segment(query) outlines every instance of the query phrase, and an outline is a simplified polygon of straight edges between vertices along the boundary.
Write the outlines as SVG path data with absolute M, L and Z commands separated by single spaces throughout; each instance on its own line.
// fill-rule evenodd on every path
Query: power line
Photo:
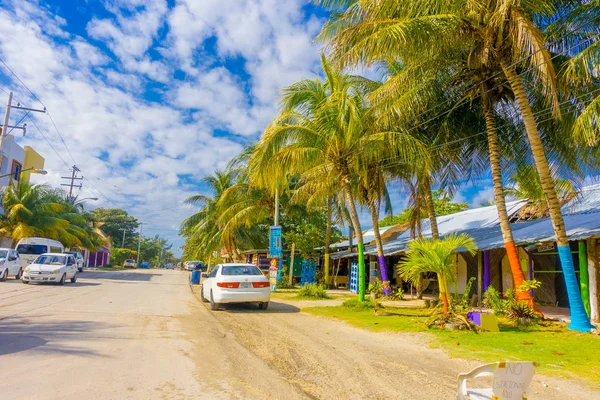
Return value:
M 35 127 L 40 134 L 45 140 L 47 142 L 54 152 L 65 165 L 68 168 L 70 168 L 69 164 L 68 164 L 56 149 L 54 146 L 43 133 L 40 129 L 35 122 L 35 120 L 30 116 L 29 115 L 29 119 Z

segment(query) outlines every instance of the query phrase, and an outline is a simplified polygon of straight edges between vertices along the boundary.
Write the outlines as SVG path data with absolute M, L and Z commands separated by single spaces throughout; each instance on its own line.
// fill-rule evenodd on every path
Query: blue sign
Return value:
M 281 226 L 271 226 L 270 229 L 269 252 L 269 256 L 272 258 L 281 258 L 282 252 L 282 240 L 281 233 L 282 235 Z

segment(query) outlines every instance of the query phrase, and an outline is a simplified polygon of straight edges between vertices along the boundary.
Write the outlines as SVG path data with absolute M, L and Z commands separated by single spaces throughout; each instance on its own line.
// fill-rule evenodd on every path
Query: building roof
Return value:
M 371 229 L 363 231 L 363 242 L 366 244 L 371 242 L 375 240 L 374 229 Z M 331 245 L 330 248 L 346 248 L 350 246 L 349 240 L 345 240 Z M 387 227 L 379 227 L 379 231 L 381 235 L 394 226 L 389 226 Z M 355 246 L 357 242 L 355 236 L 353 239 L 353 243 Z

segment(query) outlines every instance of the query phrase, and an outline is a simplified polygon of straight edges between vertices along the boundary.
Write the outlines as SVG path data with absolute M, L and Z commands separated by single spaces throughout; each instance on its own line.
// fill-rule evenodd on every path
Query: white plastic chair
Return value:
M 467 373 L 460 374 L 458 377 L 458 400 L 521 400 L 527 398 L 527 392 L 535 371 L 536 363 L 530 362 L 497 362 L 480 366 Z M 485 376 L 493 376 L 492 388 L 479 388 L 467 389 L 467 380 Z

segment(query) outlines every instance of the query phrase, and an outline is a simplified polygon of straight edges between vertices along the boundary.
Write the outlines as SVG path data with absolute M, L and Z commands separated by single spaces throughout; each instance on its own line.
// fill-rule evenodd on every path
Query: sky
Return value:
M 313 41 L 327 15 L 304 0 L 1 0 L 0 6 L 0 57 L 0 86 L 5 92 L 13 91 L 17 101 L 26 106 L 47 109 L 50 115 L 38 114 L 32 116 L 39 130 L 26 117 L 29 127 L 26 135 L 16 134 L 18 144 L 33 146 L 46 160 L 47 176 L 33 176 L 32 181 L 59 186 L 75 164 L 85 177 L 79 198 L 98 197 L 86 207 L 123 208 L 144 223 L 144 235 L 158 234 L 174 243 L 174 252 L 179 255 L 182 239 L 177 236 L 181 220 L 194 213 L 194 208 L 182 203 L 188 195 L 207 192 L 200 179 L 226 164 L 247 142 L 257 140 L 270 119 L 277 113 L 278 97 L 282 88 L 298 80 L 319 75 L 320 44 Z M 456 195 L 455 200 L 475 205 L 492 198 L 491 182 L 483 181 L 464 188 Z M 401 212 L 408 195 L 393 186 L 391 192 L 395 213 Z M 20 120 L 26 113 L 16 110 L 12 112 L 11 125 Z M 371 225 L 369 215 L 363 211 L 361 219 L 367 229 Z

